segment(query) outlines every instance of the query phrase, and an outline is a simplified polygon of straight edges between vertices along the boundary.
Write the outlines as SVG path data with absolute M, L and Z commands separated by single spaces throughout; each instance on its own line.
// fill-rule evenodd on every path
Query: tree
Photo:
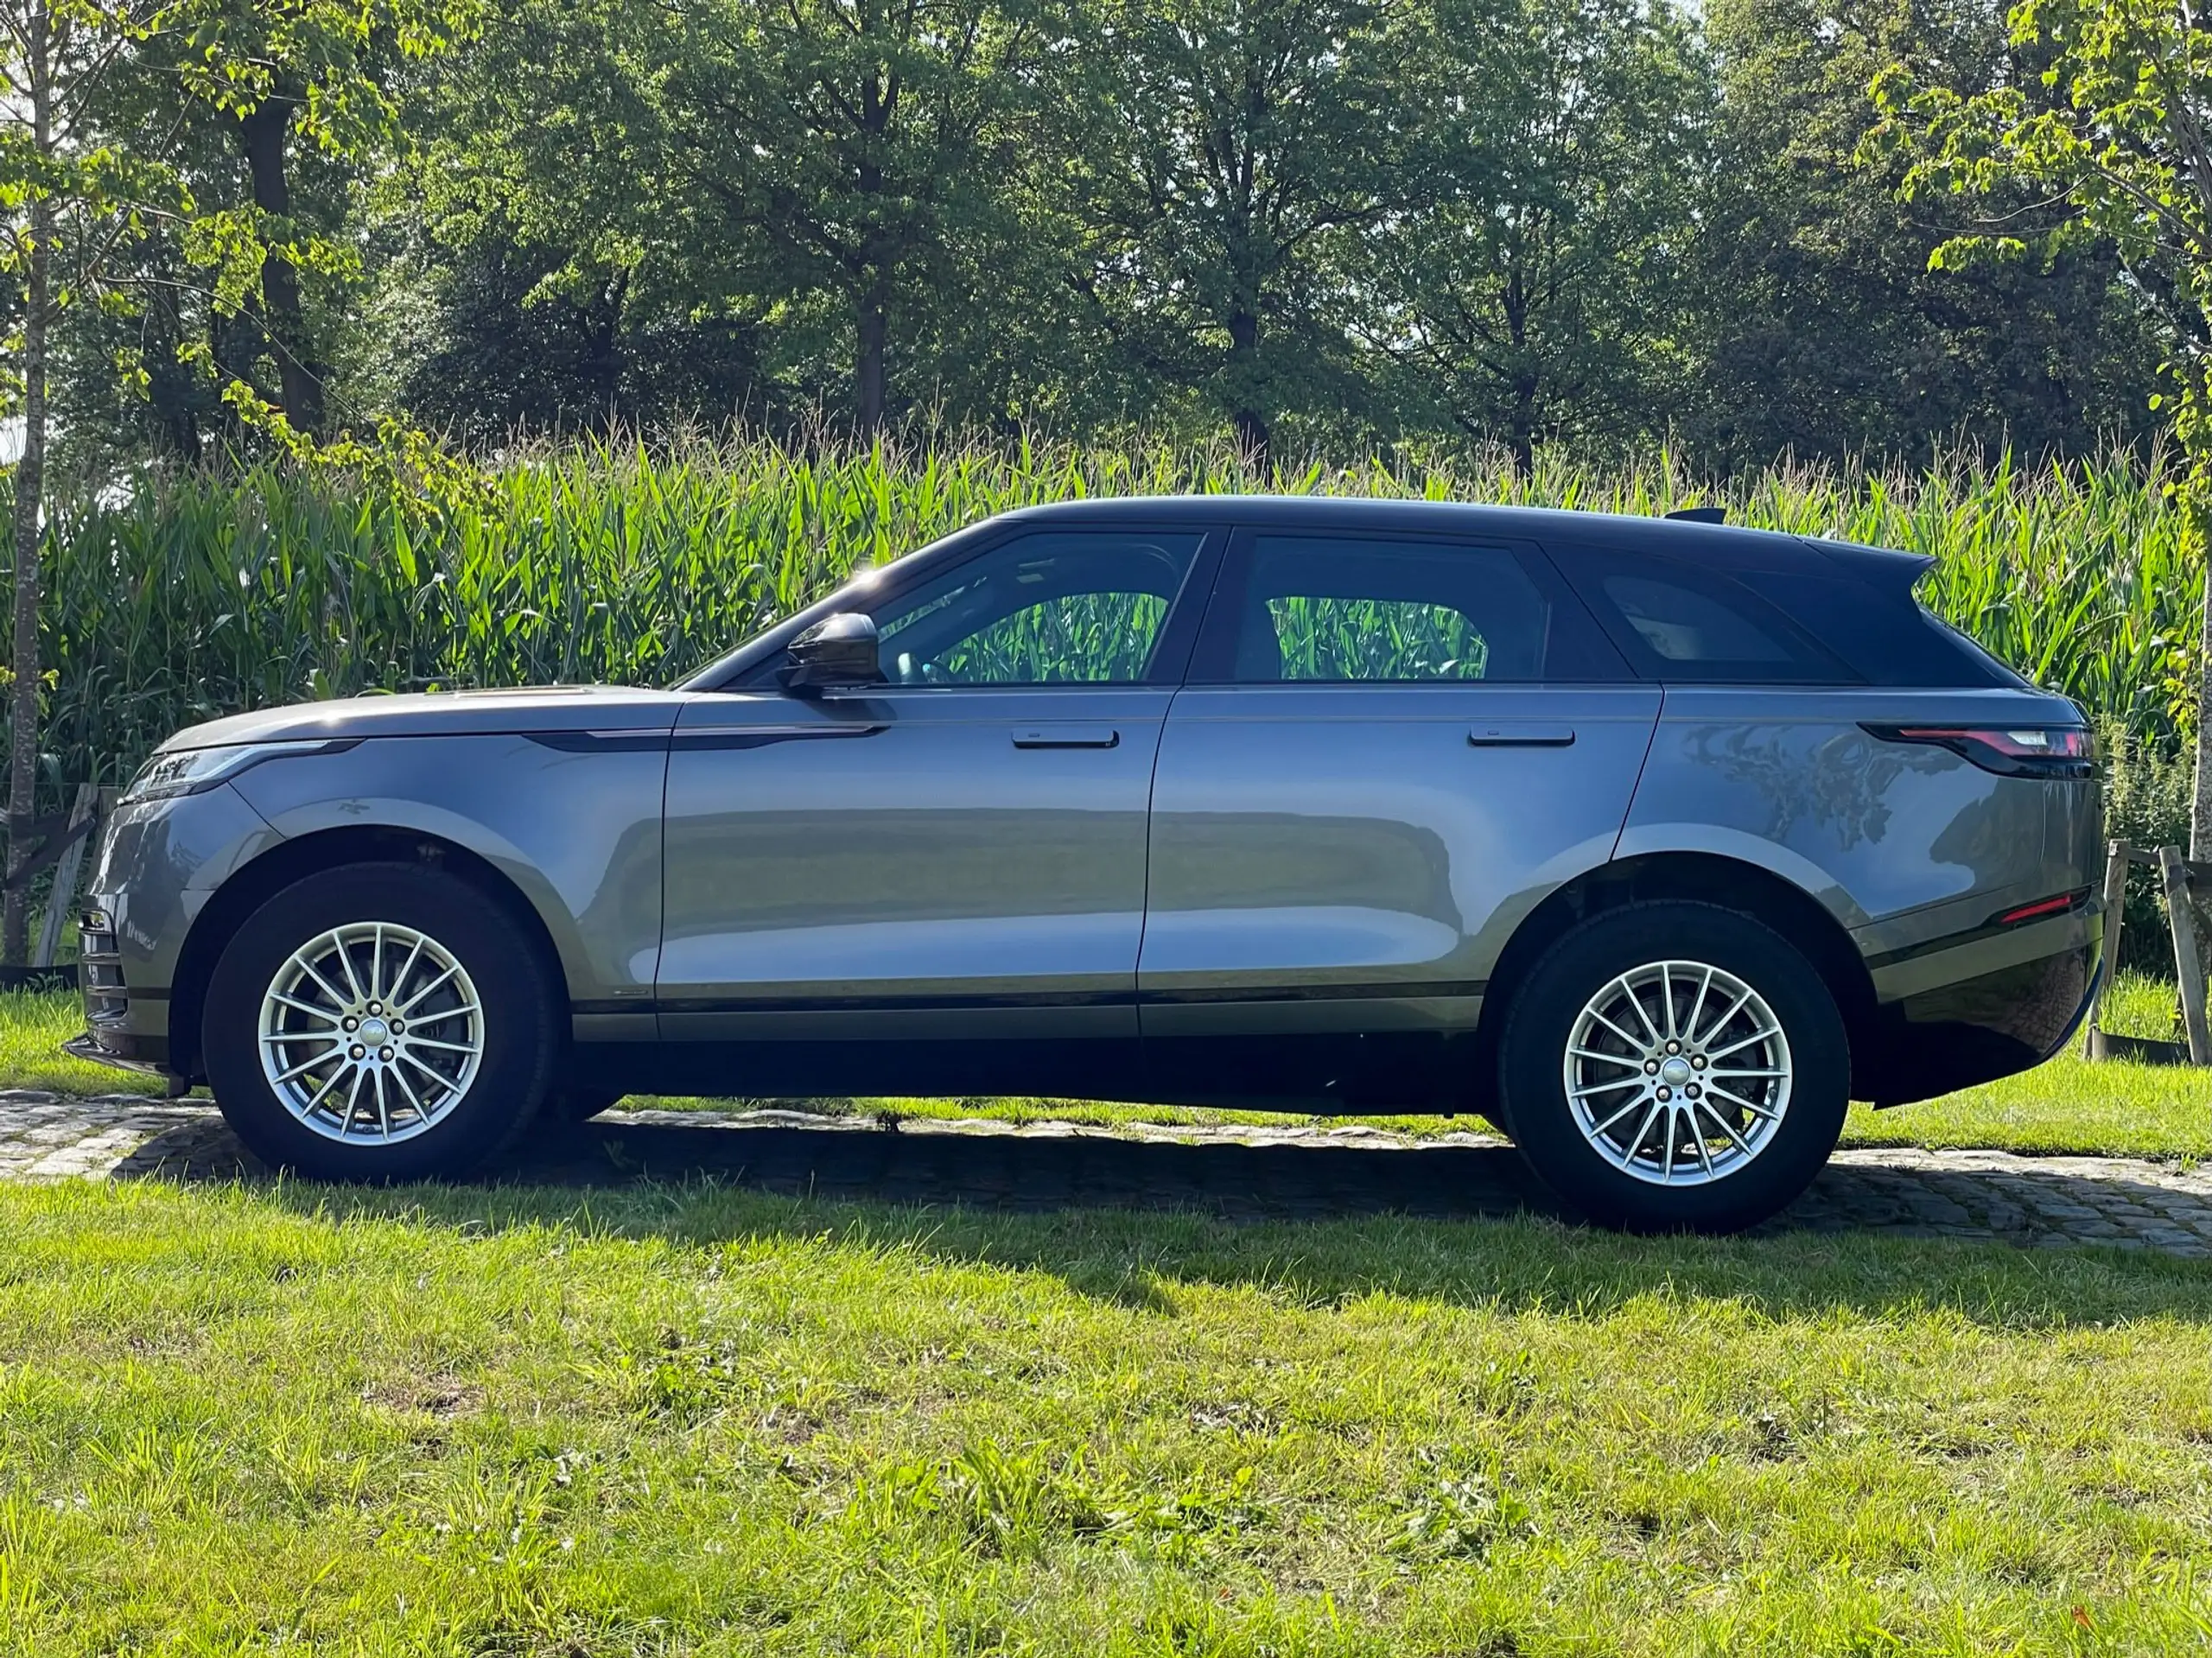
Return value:
M 312 436 L 324 430 L 327 369 L 321 346 L 307 323 L 300 279 L 302 271 L 342 270 L 352 263 L 353 249 L 295 217 L 295 149 L 302 146 L 356 163 L 390 147 L 397 138 L 399 100 L 387 83 L 396 67 L 434 55 L 476 26 L 479 0 L 286 0 L 274 6 L 254 0 L 169 0 L 146 35 L 147 49 L 175 79 L 181 117 L 210 118 L 234 145 L 246 174 L 246 200 L 194 213 L 190 238 L 196 260 L 216 276 L 216 313 L 254 316 L 276 371 L 282 414 L 293 431 Z
M 0 118 L 0 202 L 8 213 L 0 263 L 19 286 L 10 383 L 22 428 L 22 451 L 12 469 L 12 631 L 9 686 L 8 887 L 0 911 L 0 956 L 12 964 L 25 959 L 27 914 L 25 880 L 36 811 L 41 670 L 40 645 L 41 555 L 48 435 L 48 368 L 57 317 L 67 300 L 106 297 L 118 246 L 143 227 L 143 168 L 110 143 L 108 86 L 150 27 L 147 10 L 85 0 L 16 0 L 0 8 L 0 81 L 7 94 Z
M 2000 11 L 1910 0 L 1714 0 L 1707 30 L 1721 68 L 1712 192 L 1696 268 L 1707 372 L 1685 432 L 1698 449 L 1731 465 L 1762 465 L 1779 451 L 1835 459 L 1896 455 L 1923 459 L 1947 444 L 2008 445 L 2026 454 L 2077 454 L 2147 434 L 2162 324 L 2126 282 L 2110 246 L 2088 241 L 2042 260 L 1986 262 L 1972 269 L 1929 268 L 1930 251 L 1973 223 L 1974 206 L 1936 192 L 1899 200 L 1900 160 L 1863 142 L 1878 118 L 1866 88 L 1882 66 L 1903 58 L 1942 85 L 1975 86 L 2018 73 Z M 2033 230 L 2064 215 L 2011 185 L 1980 206 Z
M 0 119 L 0 201 L 10 210 L 0 259 L 17 282 L 20 308 L 10 364 L 24 437 L 12 474 L 14 565 L 8 804 L 10 886 L 0 911 L 0 955 L 20 962 L 26 941 L 25 868 L 35 815 L 40 727 L 40 554 L 49 427 L 48 384 L 58 318 L 71 301 L 121 308 L 147 244 L 163 240 L 205 279 L 213 318 L 258 309 L 284 368 L 284 437 L 320 425 L 322 390 L 315 357 L 298 327 L 297 269 L 343 259 L 342 251 L 292 223 L 284 181 L 283 132 L 295 126 L 330 153 L 362 156 L 387 129 L 390 104 L 365 69 L 372 33 L 385 29 L 401 54 L 431 50 L 454 26 L 464 0 L 291 0 L 276 8 L 213 0 L 19 0 L 0 6 L 0 71 L 8 95 Z M 254 192 L 249 205 L 209 210 L 195 197 L 182 151 L 194 114 L 211 111 L 236 129 Z M 127 354 L 111 367 L 133 384 L 145 384 L 144 366 Z M 232 384 L 224 393 L 244 408 L 263 409 L 251 387 Z
M 1428 43 L 1425 11 L 1407 0 L 1109 0 L 1077 15 L 1057 80 L 1058 193 L 1083 238 L 1070 281 L 1129 359 L 1167 383 L 1196 388 L 1225 417 L 1247 453 L 1265 459 L 1282 416 L 1361 403 L 1365 394 L 1352 348 L 1353 267 L 1359 237 L 1425 197 L 1421 109 L 1408 95 Z
M 2185 0 L 2021 0 L 2010 15 L 2013 60 L 1984 83 L 1963 87 L 1931 83 L 1909 62 L 1892 62 L 1873 82 L 1872 93 L 1885 119 L 1876 137 L 1906 159 L 1901 188 L 1908 200 L 1945 193 L 1974 201 L 2006 203 L 2017 189 L 2065 202 L 2073 211 L 2052 224 L 1991 219 L 1936 248 L 1930 266 L 1948 270 L 2049 257 L 2092 241 L 2109 242 L 2127 263 L 2144 292 L 2163 295 L 2177 312 L 2178 343 L 2167 365 L 2175 432 L 2189 465 L 2177 492 L 2201 554 L 2212 523 L 2212 34 Z M 2212 858 L 2212 575 L 2208 576 L 2197 662 L 2196 785 L 2191 827 L 2191 857 Z
M 1003 0 L 709 0 L 678 8 L 623 0 L 581 6 L 548 0 L 512 12 L 455 87 L 452 132 L 441 153 L 455 176 L 432 191 L 448 236 L 461 243 L 497 228 L 523 242 L 569 251 L 540 296 L 578 294 L 622 279 L 658 309 L 698 317 L 755 314 L 772 305 L 785 335 L 801 339 L 832 327 L 843 338 L 853 426 L 874 432 L 898 401 L 893 380 L 903 343 L 968 245 L 991 233 L 1020 159 L 1016 137 L 1040 40 L 1033 17 Z
M 1441 141 L 1434 194 L 1370 240 L 1380 299 L 1369 337 L 1402 368 L 1398 401 L 1478 436 L 1503 440 L 1526 471 L 1540 437 L 1630 437 L 1662 428 L 1691 366 L 1683 358 L 1689 253 L 1699 234 L 1711 84 L 1690 28 L 1660 0 L 1450 1 L 1440 17 L 1425 117 Z

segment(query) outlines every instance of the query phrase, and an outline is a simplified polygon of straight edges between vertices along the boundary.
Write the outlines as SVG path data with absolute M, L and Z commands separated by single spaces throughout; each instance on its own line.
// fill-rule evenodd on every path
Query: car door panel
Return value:
M 1190 1073 L 1196 1045 L 1220 1038 L 1435 1035 L 1471 1031 L 1503 939 L 1544 893 L 1611 854 L 1657 715 L 1659 692 L 1634 683 L 1583 607 L 1532 546 L 1404 534 L 1322 535 L 1290 528 L 1243 532 L 1231 541 L 1197 644 L 1191 677 L 1167 719 L 1155 778 L 1147 925 L 1138 980 L 1147 1047 L 1170 1069 Z M 1281 1046 L 1248 1051 L 1259 1070 L 1295 1077 L 1300 1063 Z M 1217 1053 L 1197 1070 L 1222 1076 Z M 1310 1079 L 1334 1089 L 1346 1076 Z
M 1150 896 L 1139 982 L 1147 1037 L 1326 1031 L 1451 1029 L 1472 1025 L 1492 966 L 1515 924 L 1552 887 L 1611 855 L 1659 710 L 1657 689 L 1641 686 L 1298 685 L 1190 688 L 1179 696 L 1165 731 L 1154 786 Z
M 658 991 L 664 1036 L 681 1040 L 944 1040 L 963 1037 L 1136 1039 L 1135 970 L 1141 937 L 1152 770 L 1174 676 L 1160 662 L 1186 657 L 1196 619 L 1178 607 L 1186 585 L 1205 594 L 1203 530 L 1134 525 L 1107 531 L 1024 533 L 987 546 L 966 561 L 865 594 L 884 683 L 804 696 L 764 687 L 700 700 L 685 709 L 673 742 L 666 818 L 667 919 Z
M 1146 819 L 1154 754 L 1169 692 L 1140 685 L 1072 689 L 918 689 L 806 701 L 771 693 L 702 699 L 680 721 L 671 761 L 667 816 L 667 924 L 658 983 L 664 1034 L 674 1037 L 957 1034 L 1134 1034 L 1134 969 L 1142 922 Z M 1113 739 L 1036 746 L 1024 739 L 1076 722 Z

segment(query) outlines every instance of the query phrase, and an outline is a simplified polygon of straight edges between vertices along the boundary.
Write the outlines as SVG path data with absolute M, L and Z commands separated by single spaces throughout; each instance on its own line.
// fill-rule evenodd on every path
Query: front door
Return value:
M 1020 533 L 903 590 L 888 572 L 882 597 L 864 601 L 880 632 L 884 683 L 856 693 L 802 696 L 762 689 L 704 698 L 686 709 L 674 734 L 665 804 L 665 931 L 657 982 L 664 1039 L 850 1044 L 901 1038 L 935 1045 L 969 1037 L 1134 1039 L 1134 986 L 1143 912 L 1150 787 L 1161 724 L 1183 663 L 1160 661 L 1169 615 L 1197 562 L 1202 532 L 1119 529 Z
M 1432 1083 L 1381 1072 L 1439 1056 L 1447 1039 L 1472 1031 L 1494 961 L 1513 927 L 1553 886 L 1611 856 L 1655 725 L 1660 691 L 1632 681 L 1617 653 L 1535 549 L 1431 539 L 1257 533 L 1230 548 L 1189 677 L 1166 726 L 1154 785 L 1149 908 L 1140 972 L 1142 1030 L 1162 1088 L 1171 1093 L 1356 1097 L 1397 1089 L 1413 1103 Z

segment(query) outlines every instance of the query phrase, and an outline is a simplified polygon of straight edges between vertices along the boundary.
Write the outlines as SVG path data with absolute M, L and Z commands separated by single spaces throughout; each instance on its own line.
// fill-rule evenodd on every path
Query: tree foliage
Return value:
M 2204 328 L 2156 235 L 2083 212 L 2052 185 L 2064 95 L 2042 80 L 2057 24 L 2026 38 L 1976 0 L 174 0 L 128 50 L 103 114 L 131 162 L 166 168 L 176 208 L 128 238 L 115 308 L 78 308 L 55 340 L 63 451 L 110 467 L 149 448 L 205 459 L 257 446 L 253 410 L 312 436 L 372 430 L 386 416 L 488 446 L 518 432 L 741 421 L 788 433 L 919 422 L 969 431 L 1231 435 L 1280 454 L 1445 440 L 1608 449 L 1669 440 L 1723 470 L 1799 456 L 1919 456 L 1963 441 L 2073 454 L 2148 435 L 2152 370 Z M 1957 127 L 2006 120 L 2021 157 L 1986 197 L 2017 245 L 1976 262 L 1955 256 L 1978 212 L 1886 135 L 1867 84 L 1893 61 L 1888 98 L 1953 89 Z
M 2134 285 L 2164 305 L 2175 321 L 2173 353 L 2164 365 L 2173 397 L 2173 429 L 2189 467 L 2178 489 L 2200 539 L 2212 519 L 2212 35 L 2189 0 L 2021 0 L 2010 14 L 2012 56 L 1979 86 L 1934 81 L 1904 60 L 1887 67 L 1872 86 L 1886 119 L 1872 137 L 1907 159 L 1901 188 L 1909 199 L 1941 193 L 1992 206 L 2026 193 L 2066 208 L 2062 214 L 1996 213 L 1934 250 L 1931 268 L 1953 270 L 2052 260 L 2086 243 L 2115 247 Z M 2212 583 L 2207 583 L 2202 612 L 2193 856 L 2212 856 Z

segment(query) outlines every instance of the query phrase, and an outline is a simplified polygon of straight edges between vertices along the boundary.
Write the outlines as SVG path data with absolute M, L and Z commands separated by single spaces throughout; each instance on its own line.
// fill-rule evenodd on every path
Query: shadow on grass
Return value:
M 592 1123 L 544 1130 L 496 1180 L 378 1190 L 275 1179 L 249 1166 L 220 1126 L 208 1119 L 149 1145 L 157 1178 L 245 1180 L 257 1199 L 315 1217 L 501 1229 L 541 1224 L 700 1247 L 773 1236 L 871 1248 L 906 1247 L 926 1259 L 1051 1274 L 1078 1293 L 1170 1313 L 1179 1284 L 1244 1286 L 1319 1305 L 1376 1294 L 1599 1315 L 1640 1297 L 1729 1299 L 1765 1316 L 1882 1316 L 1940 1307 L 1983 1324 L 2053 1326 L 2165 1315 L 2212 1324 L 2212 1266 L 2090 1247 L 2028 1249 L 2009 1242 L 1936 1235 L 1928 1206 L 1974 1199 L 1954 1176 L 1941 1197 L 1905 1171 L 1831 1168 L 1807 1199 L 1757 1235 L 1733 1239 L 1626 1238 L 1567 1223 L 1509 1147 L 1157 1143 L 1102 1136 L 1042 1137 L 894 1132 L 878 1128 Z M 2037 1182 L 2082 1210 L 2165 1193 L 2117 1176 L 2068 1172 L 2054 1159 Z M 1992 1212 L 2012 1200 L 1992 1184 Z

